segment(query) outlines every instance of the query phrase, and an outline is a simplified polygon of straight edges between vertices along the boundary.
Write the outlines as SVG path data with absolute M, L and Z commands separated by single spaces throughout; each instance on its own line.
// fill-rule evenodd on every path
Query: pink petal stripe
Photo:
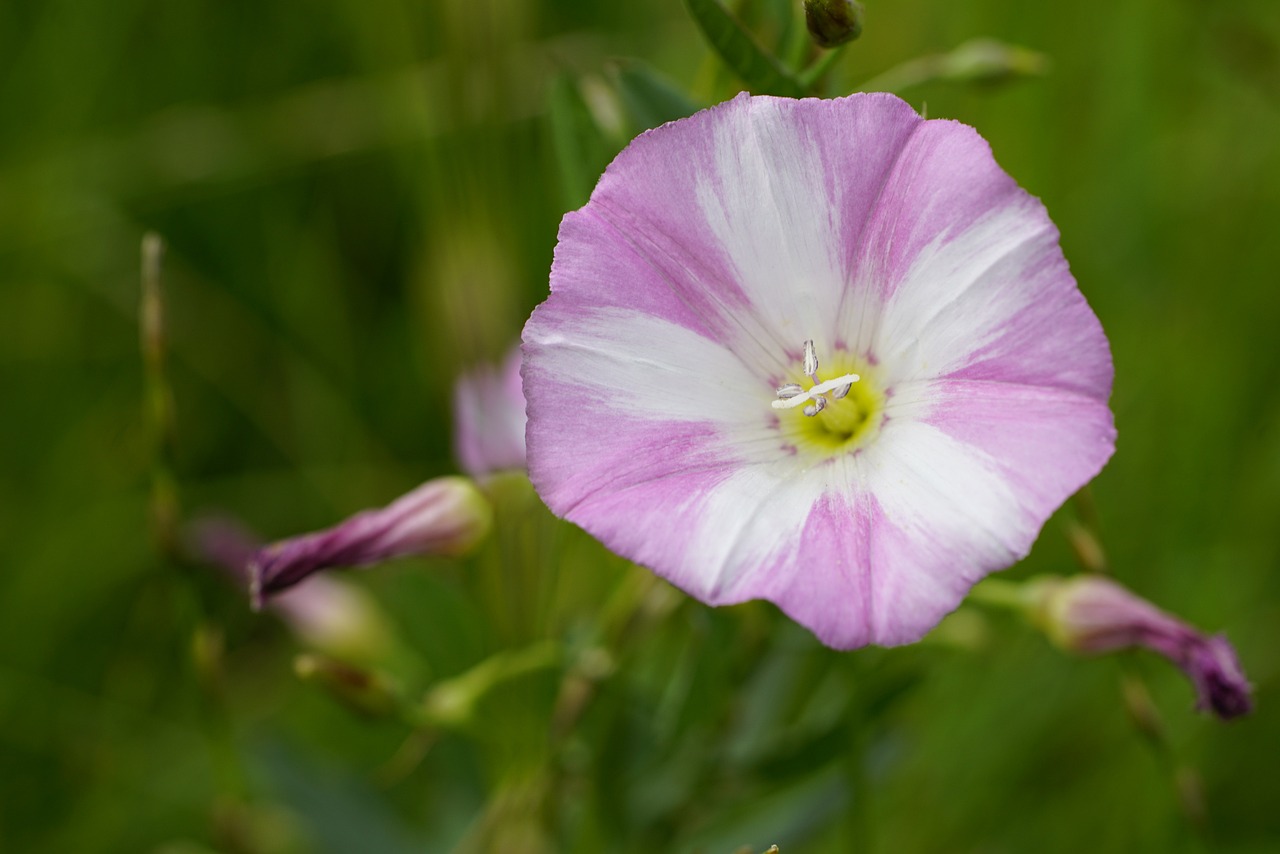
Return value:
M 1000 382 L 950 379 L 929 384 L 927 392 L 932 402 L 927 422 L 987 455 L 1000 470 L 1003 477 L 1016 487 L 1031 514 L 1045 520 L 1065 498 L 1090 481 L 1101 469 L 1113 452 L 1116 434 L 1111 413 L 1105 401 L 1073 391 Z

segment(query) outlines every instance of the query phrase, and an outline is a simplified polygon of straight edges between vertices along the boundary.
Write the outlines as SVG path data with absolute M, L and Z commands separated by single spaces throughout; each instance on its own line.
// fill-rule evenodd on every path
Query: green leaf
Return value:
M 554 152 L 560 176 L 563 199 L 568 209 L 576 209 L 587 202 L 595 185 L 617 148 L 607 137 L 596 121 L 575 80 L 566 74 L 553 81 L 549 96 L 549 121 Z
M 695 101 L 673 82 L 642 61 L 636 60 L 627 60 L 617 64 L 614 70 L 614 80 L 621 102 L 636 133 L 656 127 L 667 122 L 686 117 L 703 108 L 702 104 Z
M 711 45 L 729 67 L 756 93 L 801 97 L 806 94 L 804 86 L 771 54 L 764 49 L 731 13 L 717 0 L 685 0 L 689 11 Z

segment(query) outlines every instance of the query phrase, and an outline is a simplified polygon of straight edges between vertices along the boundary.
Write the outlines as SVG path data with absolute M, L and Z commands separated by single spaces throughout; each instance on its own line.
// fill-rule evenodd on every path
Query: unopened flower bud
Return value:
M 1221 635 L 1207 636 L 1108 579 L 1090 574 L 1068 578 L 1049 577 L 1029 582 L 1024 589 L 1036 620 L 1055 643 L 1068 650 L 1086 653 L 1101 653 L 1128 647 L 1145 647 L 1169 659 L 1186 673 L 1196 688 L 1198 708 L 1228 720 L 1252 711 L 1251 689 L 1230 643 Z
M 265 606 L 281 619 L 304 644 L 325 653 L 349 660 L 367 661 L 381 659 L 394 644 L 388 621 L 373 598 L 356 585 L 330 576 L 317 575 L 269 599 Z M 262 541 L 236 519 L 210 516 L 196 520 L 187 530 L 187 546 L 198 559 L 220 567 L 245 591 L 250 587 L 249 567 L 262 547 Z
M 815 42 L 823 48 L 832 48 L 856 39 L 862 34 L 864 7 L 854 0 L 805 0 L 804 5 L 807 26 Z
M 467 552 L 488 533 L 492 514 L 489 504 L 470 480 L 460 477 L 445 477 L 429 481 L 384 508 L 360 512 L 331 528 L 283 540 L 260 549 L 250 561 L 251 593 L 255 598 L 282 591 L 324 568 L 365 566 L 394 558 L 413 555 L 434 555 L 455 556 Z

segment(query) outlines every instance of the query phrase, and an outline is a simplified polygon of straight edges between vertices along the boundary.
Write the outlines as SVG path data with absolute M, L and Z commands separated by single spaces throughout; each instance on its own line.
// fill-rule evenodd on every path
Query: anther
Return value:
M 791 383 L 781 386 L 776 389 L 778 399 L 786 400 L 795 397 L 804 393 L 803 388 L 798 384 Z
M 814 383 L 818 383 L 817 373 L 819 364 L 813 340 L 805 340 L 803 347 L 803 366 L 804 372 Z

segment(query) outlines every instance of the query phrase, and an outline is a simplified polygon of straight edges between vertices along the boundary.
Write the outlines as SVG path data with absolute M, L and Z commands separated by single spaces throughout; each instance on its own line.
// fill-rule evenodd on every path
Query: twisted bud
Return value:
M 1113 581 L 1092 574 L 1068 578 L 1048 577 L 1028 581 L 1022 592 L 1031 615 L 1055 644 L 1070 651 L 1097 654 L 1130 647 L 1145 647 L 1167 658 L 1185 672 L 1197 691 L 1197 708 L 1227 720 L 1252 712 L 1251 689 L 1232 646 L 1223 635 L 1207 635 L 1149 603 Z
M 202 558 L 227 568 L 236 578 L 247 582 L 254 607 L 261 607 L 262 599 L 279 594 L 326 567 L 366 566 L 413 554 L 454 557 L 467 552 L 489 533 L 494 511 L 472 481 L 465 478 L 435 478 L 396 499 L 386 507 L 362 511 L 332 527 L 263 545 L 237 522 L 209 520 L 192 531 L 193 547 Z
M 256 551 L 247 561 L 251 596 L 258 602 L 266 595 L 278 594 L 320 570 L 332 567 L 366 566 L 406 555 L 457 556 L 469 551 L 487 534 L 491 524 L 491 510 L 487 501 L 470 480 L 460 477 L 441 477 L 425 483 L 385 507 L 362 511 L 333 527 L 275 542 Z

